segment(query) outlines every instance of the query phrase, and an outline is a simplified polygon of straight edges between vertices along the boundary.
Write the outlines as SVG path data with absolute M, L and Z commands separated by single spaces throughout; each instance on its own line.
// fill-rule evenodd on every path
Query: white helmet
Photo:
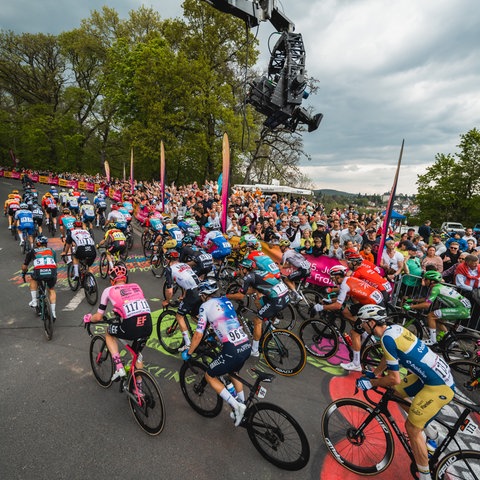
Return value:
M 374 320 L 380 323 L 385 323 L 386 319 L 386 311 L 384 307 L 377 305 L 372 304 L 368 305 L 365 305 L 360 308 L 358 312 L 357 317 L 359 319 L 363 322 L 367 322 L 370 320 Z

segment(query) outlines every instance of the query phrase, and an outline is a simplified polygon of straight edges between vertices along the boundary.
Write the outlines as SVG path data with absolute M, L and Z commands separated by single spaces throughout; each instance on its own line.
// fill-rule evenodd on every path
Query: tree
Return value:
M 424 175 L 419 175 L 417 180 L 418 190 L 417 201 L 420 208 L 422 221 L 430 218 L 435 226 L 445 221 L 457 221 L 469 224 L 478 222 L 480 214 L 480 132 L 474 129 L 460 136 L 461 140 L 459 146 L 460 152 L 453 155 L 437 154 L 435 163 L 429 167 Z

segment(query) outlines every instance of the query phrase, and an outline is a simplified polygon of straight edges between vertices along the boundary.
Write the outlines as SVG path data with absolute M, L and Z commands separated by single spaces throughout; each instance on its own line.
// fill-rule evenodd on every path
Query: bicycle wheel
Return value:
M 226 265 L 220 271 L 217 278 L 217 282 L 219 289 L 222 294 L 226 293 L 228 288 L 232 283 L 236 281 L 235 275 L 236 271 L 232 266 Z
M 107 257 L 106 252 L 102 252 L 100 256 L 99 265 L 100 274 L 103 279 L 107 278 L 109 267 L 109 263 Z
M 382 417 L 378 415 L 370 417 L 372 407 L 363 401 L 352 399 L 341 399 L 332 403 L 325 409 L 322 419 L 322 435 L 326 445 L 336 461 L 346 468 L 360 475 L 370 475 L 377 474 L 385 470 L 392 461 L 394 449 L 393 437 L 390 428 Z M 356 431 L 365 421 L 366 423 L 361 431 Z
M 379 364 L 383 356 L 383 349 L 380 343 L 377 343 L 368 345 L 367 347 L 362 350 L 361 355 L 361 364 L 363 369 L 368 369 L 373 371 Z
M 157 257 L 154 261 L 154 257 L 153 254 L 150 258 L 150 264 L 152 273 L 155 277 L 160 278 L 163 276 L 166 265 L 166 261 L 161 252 L 157 253 Z
M 467 399 L 477 405 L 480 405 L 480 363 L 466 360 L 457 360 L 449 363 L 451 371 L 455 384 L 455 388 L 457 395 L 461 395 L 466 401 Z
M 42 315 L 42 320 L 44 324 L 44 329 L 47 340 L 51 340 L 53 337 L 53 319 L 51 311 L 50 304 L 46 296 L 43 300 L 42 312 L 41 317 Z M 43 294 L 46 295 L 46 292 Z
M 280 312 L 276 314 L 274 319 L 271 319 L 275 322 L 274 324 L 275 328 L 281 329 L 292 330 L 295 325 L 296 318 L 295 309 L 291 304 L 287 304 L 285 308 Z
M 313 289 L 304 289 L 300 292 L 303 297 L 300 301 L 296 306 L 297 311 L 303 320 L 311 319 L 313 314 L 314 316 L 316 312 L 312 312 L 312 308 L 315 304 L 320 303 L 324 297 L 321 293 Z
M 403 312 L 397 312 L 389 315 L 388 319 L 397 324 L 402 326 L 414 334 L 417 338 L 421 339 L 424 337 L 422 325 L 420 320 L 413 318 L 407 314 Z
M 149 235 L 148 238 L 142 242 L 143 251 L 145 258 L 149 258 L 153 253 L 153 242 L 150 237 Z
M 308 353 L 316 357 L 323 358 L 330 358 L 337 352 L 339 345 L 338 333 L 332 326 L 321 320 L 314 319 L 312 320 L 307 320 L 300 326 L 300 337 Z
M 302 428 L 290 414 L 276 405 L 264 402 L 255 403 L 246 411 L 244 423 L 251 441 L 256 449 L 267 461 L 284 470 L 295 471 L 302 469 L 307 465 L 310 457 L 310 447 L 306 436 Z
M 129 402 L 134 418 L 142 429 L 148 434 L 154 436 L 162 432 L 165 424 L 165 407 L 162 395 L 159 387 L 156 381 L 148 372 L 141 370 L 135 370 L 135 377 L 132 375 L 129 380 L 128 390 L 131 396 L 129 396 Z M 141 383 L 141 389 L 143 396 L 138 397 L 135 382 L 136 378 L 137 385 Z
M 180 384 L 182 392 L 189 405 L 198 413 L 203 416 L 211 418 L 216 416 L 221 412 L 223 401 L 208 384 L 205 378 L 205 374 L 207 367 L 201 362 L 191 360 L 183 363 L 179 373 Z
M 456 480 L 478 480 L 480 477 L 480 452 L 471 450 L 462 450 L 453 452 L 441 458 L 440 462 L 435 467 L 432 477 L 436 480 Z
M 70 289 L 74 292 L 78 290 L 80 283 L 78 276 L 75 280 L 74 277 L 74 271 L 73 264 L 74 263 L 70 262 L 67 267 L 67 276 L 68 282 Z
M 133 248 L 134 242 L 134 237 L 132 233 L 129 233 L 127 236 L 127 241 L 126 239 L 127 245 L 127 249 L 130 250 Z
M 172 302 L 177 302 L 177 304 L 180 300 L 180 298 L 183 298 L 185 291 L 175 283 L 173 286 L 173 294 L 170 300 Z M 163 291 L 163 297 L 166 298 L 166 293 L 167 287 L 165 282 L 162 287 Z
M 476 343 L 479 338 L 468 333 L 456 333 L 445 340 L 445 342 L 440 342 L 441 353 L 447 362 L 463 359 L 466 360 L 473 359 L 476 355 Z
M 106 345 L 105 337 L 101 335 L 94 335 L 91 340 L 89 349 L 90 363 L 93 373 L 98 384 L 104 388 L 108 388 L 112 383 L 111 379 L 114 372 L 114 365 L 109 351 Z
M 184 341 L 180 327 L 176 319 L 176 311 L 170 309 L 166 309 L 160 314 L 157 321 L 157 333 L 158 339 L 163 348 L 168 352 L 174 354 L 178 354 L 178 349 L 184 345 Z
M 275 329 L 268 332 L 264 337 L 262 345 L 262 350 L 266 363 L 277 373 L 284 376 L 292 376 L 301 372 L 305 366 L 306 362 L 306 351 L 304 346 L 298 337 L 289 330 Z
M 98 299 L 98 288 L 96 280 L 93 274 L 87 271 L 84 278 L 84 290 L 87 301 L 90 305 L 95 305 Z

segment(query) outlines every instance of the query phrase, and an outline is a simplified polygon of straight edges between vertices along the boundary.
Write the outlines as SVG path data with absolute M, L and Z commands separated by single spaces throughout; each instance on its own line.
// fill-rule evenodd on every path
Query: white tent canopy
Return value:
M 238 184 L 233 186 L 233 189 L 240 189 L 250 191 L 259 190 L 263 193 L 281 193 L 301 195 L 312 196 L 314 191 L 308 189 L 304 189 L 291 187 L 287 186 L 263 184 L 245 185 Z

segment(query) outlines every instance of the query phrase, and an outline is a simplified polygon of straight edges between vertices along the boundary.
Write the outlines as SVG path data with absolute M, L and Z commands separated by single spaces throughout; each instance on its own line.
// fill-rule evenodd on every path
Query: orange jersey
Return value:
M 389 281 L 383 277 L 376 271 L 363 261 L 362 264 L 352 273 L 352 277 L 354 277 L 364 281 L 370 285 L 374 287 L 380 291 L 384 291 L 391 292 L 392 288 Z
M 355 303 L 359 303 L 363 305 L 372 304 L 381 304 L 383 300 L 383 296 L 381 292 L 366 282 L 351 276 L 345 277 L 340 286 L 340 290 L 336 301 L 343 304 L 348 295 Z

